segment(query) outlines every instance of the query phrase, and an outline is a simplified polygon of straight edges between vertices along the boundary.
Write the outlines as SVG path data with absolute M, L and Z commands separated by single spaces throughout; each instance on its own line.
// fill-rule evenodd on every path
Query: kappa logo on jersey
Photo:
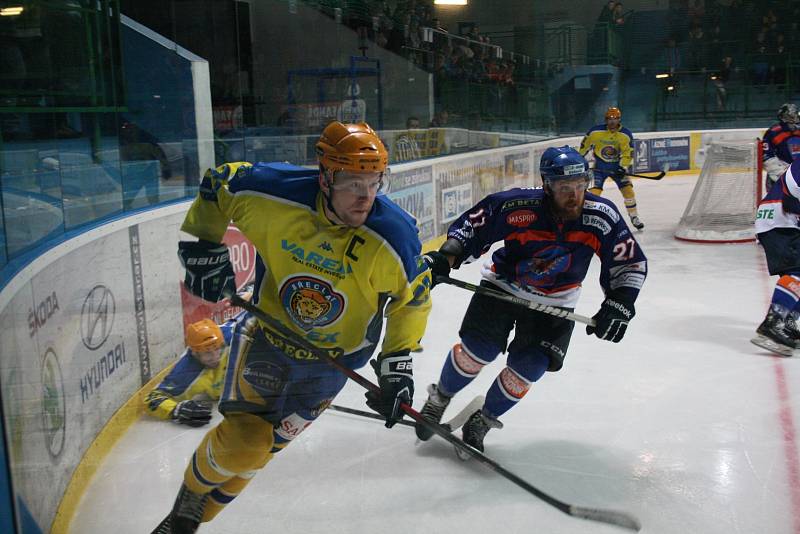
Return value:
M 526 210 L 517 210 L 506 216 L 506 222 L 510 225 L 517 227 L 523 228 L 528 226 L 537 220 L 537 216 L 534 211 Z
M 600 154 L 601 158 L 607 161 L 612 161 L 618 159 L 619 155 L 619 151 L 615 145 L 607 145 L 602 147 Z
M 319 248 L 328 252 L 333 252 L 333 248 L 329 242 L 325 241 L 322 241 L 318 246 Z
M 345 300 L 343 295 L 335 291 L 328 282 L 309 276 L 299 276 L 290 278 L 282 284 L 280 291 L 281 302 L 295 323 L 302 328 L 307 331 L 317 327 L 325 327 L 335 322 L 341 315 L 344 308 Z
M 555 282 L 556 277 L 560 274 L 568 271 L 571 265 L 571 253 L 569 249 L 558 245 L 553 245 L 537 251 L 535 256 L 527 260 L 519 262 L 516 268 L 518 281 L 525 285 L 531 286 L 537 288 L 550 288 Z

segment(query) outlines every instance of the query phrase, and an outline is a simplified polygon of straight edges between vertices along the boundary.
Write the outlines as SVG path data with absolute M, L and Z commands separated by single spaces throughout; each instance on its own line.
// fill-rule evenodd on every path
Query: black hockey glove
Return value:
M 431 272 L 432 277 L 431 286 L 431 290 L 437 283 L 437 276 L 449 277 L 451 269 L 447 256 L 438 251 L 432 251 L 423 255 L 423 259 L 427 265 Z
M 202 402 L 191 400 L 185 400 L 178 403 L 172 412 L 171 416 L 174 421 L 193 427 L 199 427 L 205 425 L 211 420 L 211 409 L 209 405 Z
M 602 304 L 600 310 L 592 317 L 595 322 L 595 326 L 587 325 L 586 330 L 588 335 L 594 334 L 596 337 L 616 343 L 622 339 L 626 331 L 629 321 L 634 317 L 635 313 L 633 302 L 622 299 L 607 297 Z
M 217 302 L 223 299 L 225 295 L 234 293 L 236 289 L 234 273 L 230 260 L 229 251 L 225 245 L 201 240 L 196 242 L 180 241 L 178 254 L 182 265 L 186 270 L 184 284 L 191 293 L 207 301 Z
M 618 165 L 613 174 L 616 179 L 623 179 L 628 171 L 627 170 L 627 169 L 623 167 Z
M 380 388 L 379 392 L 368 391 L 365 395 L 367 405 L 372 409 L 386 418 L 386 427 L 390 428 L 403 418 L 404 412 L 400 406 L 401 402 L 411 406 L 414 392 L 414 387 L 412 367 L 412 358 L 408 351 L 402 351 L 378 356 L 377 360 L 371 359 L 370 363 L 378 376 L 378 380 Z

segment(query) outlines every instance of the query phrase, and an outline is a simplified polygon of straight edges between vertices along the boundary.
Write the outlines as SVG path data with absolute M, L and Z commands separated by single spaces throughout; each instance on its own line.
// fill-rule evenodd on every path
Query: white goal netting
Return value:
M 755 239 L 754 225 L 758 198 L 758 185 L 760 170 L 758 162 L 758 142 L 754 140 L 737 142 L 729 141 L 711 143 L 708 149 L 705 161 L 690 199 L 682 216 L 675 234 L 675 238 L 693 241 L 710 242 L 736 242 L 751 241 Z

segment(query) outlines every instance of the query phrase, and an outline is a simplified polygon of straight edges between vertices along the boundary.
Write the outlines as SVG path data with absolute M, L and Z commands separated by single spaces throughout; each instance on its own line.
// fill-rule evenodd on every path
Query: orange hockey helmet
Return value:
M 186 345 L 194 352 L 206 352 L 221 348 L 224 344 L 224 336 L 219 326 L 210 319 L 203 319 L 199 321 L 191 324 L 187 327 L 186 338 Z
M 609 107 L 606 112 L 605 114 L 605 118 L 606 120 L 611 119 L 621 120 L 621 112 L 619 108 L 615 107 Z
M 355 172 L 385 172 L 388 165 L 388 153 L 383 143 L 373 129 L 365 123 L 348 124 L 337 121 L 333 121 L 325 127 L 316 146 L 316 150 L 319 162 L 326 170 L 334 171 L 345 170 Z

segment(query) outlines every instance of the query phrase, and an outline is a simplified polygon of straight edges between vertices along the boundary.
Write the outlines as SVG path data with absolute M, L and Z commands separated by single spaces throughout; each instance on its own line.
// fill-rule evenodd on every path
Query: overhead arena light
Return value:
M 434 3 L 436 5 L 467 5 L 468 1 L 466 0 L 435 0 Z
M 21 6 L 15 6 L 11 7 L 7 7 L 0 9 L 0 16 L 18 16 L 23 12 L 24 8 Z

